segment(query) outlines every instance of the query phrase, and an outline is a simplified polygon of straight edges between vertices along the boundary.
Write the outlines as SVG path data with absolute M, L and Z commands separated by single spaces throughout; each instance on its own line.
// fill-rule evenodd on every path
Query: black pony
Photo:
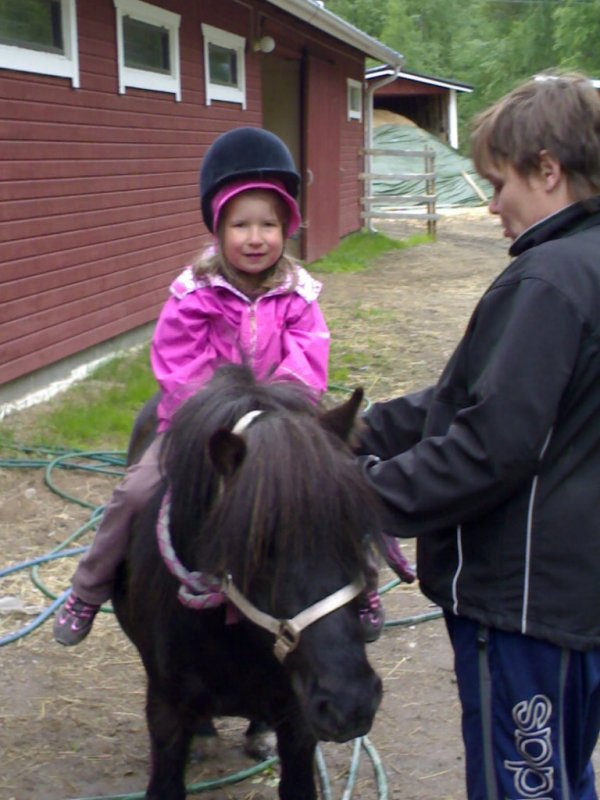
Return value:
M 282 800 L 315 800 L 313 760 L 317 740 L 345 741 L 368 733 L 381 698 L 381 682 L 368 663 L 359 627 L 356 597 L 362 588 L 365 563 L 364 536 L 376 530 L 377 509 L 346 444 L 363 394 L 359 390 L 342 406 L 320 413 L 304 392 L 289 383 L 258 383 L 246 366 L 222 367 L 208 385 L 178 410 L 163 445 L 164 485 L 135 523 L 129 556 L 117 579 L 113 601 L 119 623 L 140 652 L 147 674 L 147 719 L 153 755 L 147 799 L 184 800 L 184 772 L 191 740 L 200 723 L 219 715 L 266 720 L 276 732 L 281 774 L 279 792 Z

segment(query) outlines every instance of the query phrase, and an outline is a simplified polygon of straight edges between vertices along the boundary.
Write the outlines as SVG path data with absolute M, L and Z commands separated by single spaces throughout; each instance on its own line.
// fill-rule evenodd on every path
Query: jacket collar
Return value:
M 223 288 L 234 294 L 247 303 L 252 302 L 247 296 L 233 286 L 222 275 L 207 275 L 197 278 L 194 274 L 192 267 L 187 267 L 184 271 L 171 285 L 171 292 L 179 299 L 199 289 L 210 286 Z M 322 288 L 322 283 L 314 278 L 301 265 L 296 265 L 296 279 L 294 288 L 292 276 L 288 276 L 283 285 L 274 288 L 260 297 L 267 297 L 277 295 L 285 295 L 293 292 L 301 297 L 308 303 L 314 302 L 318 297 Z
M 552 215 L 543 219 L 523 232 L 512 244 L 509 250 L 509 255 L 517 256 L 529 249 L 545 242 L 565 236 L 595 225 L 600 224 L 600 196 L 596 196 L 572 204 Z
M 306 302 L 310 303 L 316 300 L 320 293 L 322 286 L 321 282 L 312 277 L 303 267 L 296 265 L 295 270 L 295 276 L 288 275 L 285 280 L 281 285 L 275 287 L 264 294 L 259 296 L 259 300 L 264 297 L 289 294 L 293 292 L 303 298 Z M 246 301 L 251 302 L 244 294 L 233 286 L 221 275 L 208 276 L 208 282 L 214 286 L 218 286 L 226 288 L 245 299 Z

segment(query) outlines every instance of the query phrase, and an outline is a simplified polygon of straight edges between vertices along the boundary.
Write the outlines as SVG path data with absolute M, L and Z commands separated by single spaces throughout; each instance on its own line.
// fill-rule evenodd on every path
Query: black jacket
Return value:
M 374 406 L 365 417 L 369 425 L 360 451 L 380 457 L 363 459 L 366 477 L 385 501 L 390 512 L 388 531 L 402 537 L 417 536 L 418 575 L 424 595 L 445 609 L 507 631 L 517 631 L 573 649 L 600 647 L 600 198 L 571 206 L 530 228 L 513 243 L 509 254 L 517 256 L 484 294 L 473 313 L 464 336 L 434 388 Z

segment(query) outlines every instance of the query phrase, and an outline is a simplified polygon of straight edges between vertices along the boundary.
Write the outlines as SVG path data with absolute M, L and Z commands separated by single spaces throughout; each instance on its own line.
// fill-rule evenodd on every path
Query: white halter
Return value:
M 241 417 L 232 429 L 232 433 L 236 434 L 240 434 L 244 432 L 249 426 L 255 418 L 261 415 L 266 412 L 259 410 L 254 410 L 247 413 Z

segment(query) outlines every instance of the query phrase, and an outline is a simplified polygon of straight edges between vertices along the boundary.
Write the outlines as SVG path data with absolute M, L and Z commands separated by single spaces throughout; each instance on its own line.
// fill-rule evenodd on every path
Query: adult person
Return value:
M 590 81 L 578 74 L 539 76 L 514 89 L 475 120 L 471 146 L 477 171 L 493 185 L 490 213 L 499 215 L 513 259 L 479 300 L 463 336 L 434 387 L 371 407 L 360 450 L 366 478 L 384 500 L 389 513 L 386 529 L 400 537 L 417 537 L 418 576 L 423 593 L 443 609 L 453 650 L 461 706 L 468 800 L 528 798 L 596 799 L 591 759 L 600 724 L 600 98 Z

